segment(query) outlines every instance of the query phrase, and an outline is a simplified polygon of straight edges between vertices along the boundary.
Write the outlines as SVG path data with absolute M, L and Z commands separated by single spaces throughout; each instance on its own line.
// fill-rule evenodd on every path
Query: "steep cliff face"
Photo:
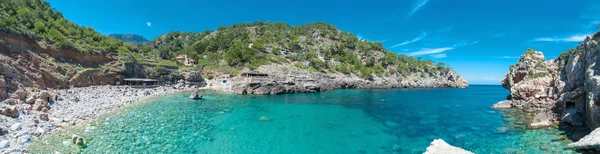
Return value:
M 547 126 L 560 121 L 568 123 L 575 126 L 584 126 L 592 129 L 600 126 L 600 67 L 595 64 L 600 61 L 600 48 L 597 47 L 600 40 L 600 36 L 597 34 L 592 37 L 588 37 L 576 48 L 568 51 L 562 54 L 554 60 L 546 61 L 542 53 L 537 51 L 528 50 L 521 58 L 517 64 L 512 66 L 507 74 L 501 81 L 503 87 L 510 90 L 510 94 L 506 100 L 493 106 L 497 108 L 516 107 L 532 112 L 536 112 L 536 115 L 531 125 L 534 127 L 540 127 Z
M 107 69 L 117 58 L 110 55 L 95 54 L 81 54 L 81 52 L 74 50 L 63 50 L 59 51 L 43 47 L 34 40 L 26 37 L 4 33 L 0 32 L 0 100 L 8 97 L 7 93 L 15 92 L 19 87 L 58 88 L 64 88 L 70 85 L 79 86 L 81 82 L 79 78 L 85 78 L 87 83 L 114 83 L 119 80 L 115 75 L 119 70 Z M 105 77 L 99 79 L 99 73 L 88 73 L 82 74 L 82 72 L 92 72 L 96 70 L 105 70 L 101 76 L 114 75 L 111 77 Z

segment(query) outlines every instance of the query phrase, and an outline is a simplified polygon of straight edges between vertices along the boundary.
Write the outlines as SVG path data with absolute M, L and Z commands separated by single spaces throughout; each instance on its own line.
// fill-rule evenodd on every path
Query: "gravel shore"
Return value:
M 35 109 L 36 105 L 30 105 L 27 100 L 38 97 L 43 92 L 28 92 L 28 99 L 12 99 L 12 101 L 18 100 L 18 103 L 11 105 L 7 99 L 0 106 L 4 110 L 7 108 L 16 108 L 18 113 L 17 117 L 0 114 L 0 134 L 5 134 L 0 136 L 0 153 L 27 153 L 27 147 L 32 139 L 40 137 L 44 134 L 70 126 L 84 123 L 86 120 L 90 120 L 114 110 L 135 102 L 155 96 L 170 94 L 178 92 L 194 90 L 196 86 L 183 86 L 183 84 L 179 84 L 150 88 L 133 88 L 126 86 L 95 86 L 55 90 L 47 90 L 52 96 L 49 107 L 39 110 Z M 39 97 L 36 101 L 40 101 Z

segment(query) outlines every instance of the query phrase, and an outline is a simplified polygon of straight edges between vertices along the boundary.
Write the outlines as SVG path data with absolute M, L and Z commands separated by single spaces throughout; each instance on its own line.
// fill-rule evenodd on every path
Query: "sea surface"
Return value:
M 490 108 L 493 104 L 506 98 L 508 91 L 499 86 L 480 86 L 474 85 L 465 89 L 345 89 L 314 93 L 258 96 L 229 94 L 216 92 L 204 92 L 204 100 L 189 100 L 189 93 L 182 93 L 157 98 L 131 106 L 103 117 L 88 125 L 75 127 L 34 141 L 30 148 L 33 153 L 43 153 L 57 151 L 87 153 L 192 153 L 215 154 L 248 154 L 271 153 L 300 154 L 405 153 L 423 153 L 434 139 L 442 139 L 452 145 L 477 153 L 575 153 L 563 149 L 570 140 L 561 140 L 565 132 L 552 127 L 540 129 L 526 129 L 525 125 L 531 117 L 517 110 L 501 110 Z M 77 134 L 86 138 L 86 145 L 81 147 L 72 145 L 70 139 L 72 134 Z

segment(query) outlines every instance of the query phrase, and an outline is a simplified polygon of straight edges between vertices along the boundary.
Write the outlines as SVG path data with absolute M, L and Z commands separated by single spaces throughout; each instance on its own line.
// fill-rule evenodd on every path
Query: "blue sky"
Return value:
M 263 1 L 229 0 L 210 1 L 190 0 L 172 0 L 168 1 L 150 0 L 91 0 L 87 1 L 75 0 L 48 0 L 52 7 L 63 13 L 66 18 L 80 25 L 92 27 L 103 34 L 122 33 L 131 33 L 140 34 L 150 39 L 170 31 L 202 31 L 206 29 L 215 30 L 218 26 L 258 20 L 267 21 L 279 21 L 295 25 L 311 22 L 323 21 L 336 25 L 339 29 L 352 32 L 366 40 L 383 42 L 386 48 L 394 52 L 423 57 L 444 62 L 452 67 L 473 84 L 497 84 L 507 71 L 510 64 L 515 64 L 522 53 L 529 48 L 543 51 L 547 59 L 552 59 L 564 51 L 576 47 L 581 40 L 599 30 L 595 25 L 595 21 L 600 21 L 600 1 L 594 0 L 422 0 L 374 0 L 366 1 L 344 0 L 314 0 L 292 1 L 270 0 Z

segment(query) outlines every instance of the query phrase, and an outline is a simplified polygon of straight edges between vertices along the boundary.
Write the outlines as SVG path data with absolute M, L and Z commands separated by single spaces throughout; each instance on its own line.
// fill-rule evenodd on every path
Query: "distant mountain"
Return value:
M 137 34 L 110 34 L 109 37 L 114 38 L 121 40 L 125 42 L 128 42 L 134 44 L 139 44 L 143 43 L 148 42 L 148 40 L 142 36 Z

